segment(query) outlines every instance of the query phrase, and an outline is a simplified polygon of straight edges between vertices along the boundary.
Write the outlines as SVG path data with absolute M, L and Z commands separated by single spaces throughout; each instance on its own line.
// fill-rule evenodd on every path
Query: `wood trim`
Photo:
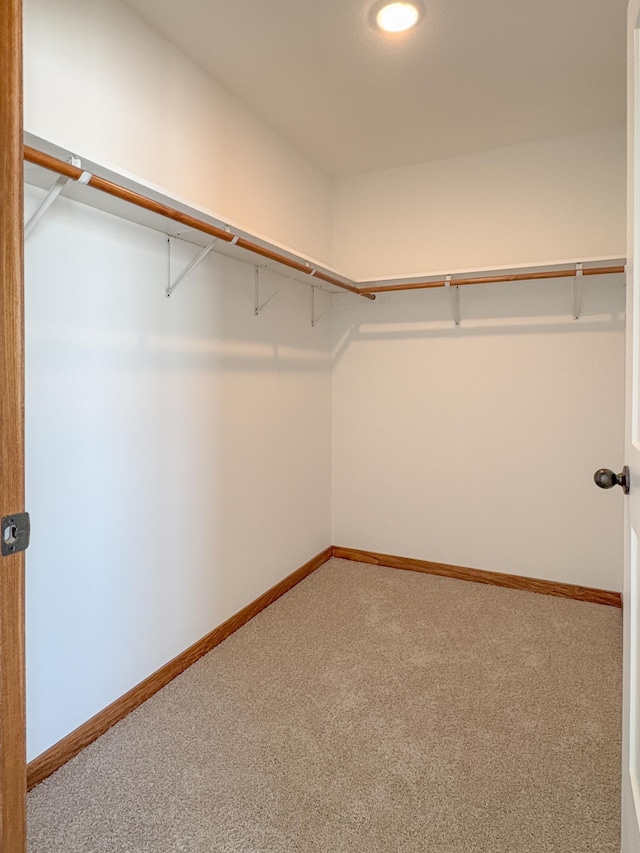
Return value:
M 454 279 L 449 282 L 450 286 L 467 286 L 483 284 L 566 278 L 575 278 L 576 270 L 549 270 L 538 272 L 533 272 L 459 279 Z M 360 294 L 372 294 L 388 292 L 445 287 L 448 282 L 444 280 L 433 280 L 431 281 L 420 281 L 402 284 L 365 287 L 360 288 Z M 583 268 L 583 276 L 590 276 L 610 274 L 620 274 L 625 272 L 625 266 L 619 265 L 615 266 Z
M 293 259 L 274 250 L 260 245 L 222 228 L 147 197 L 96 175 L 92 175 L 88 182 L 89 186 L 117 198 L 211 236 L 228 243 L 235 242 L 238 247 L 307 275 L 315 277 L 370 300 L 375 300 L 375 295 L 361 292 L 353 281 L 340 279 L 318 270 L 314 271 L 309 263 Z M 24 146 L 24 159 L 28 162 L 77 181 L 83 173 L 82 169 L 29 146 Z
M 0 517 L 24 510 L 24 323 L 23 256 L 22 69 L 22 0 L 4 0 L 0 5 L 0 183 L 2 190 L 0 213 L 0 413 L 1 436 Z M 24 553 L 0 557 L 0 850 L 10 853 L 22 853 L 26 848 L 25 698 L 24 605 Z
M 271 604 L 330 559 L 333 550 L 329 547 L 279 582 L 241 610 L 129 691 L 32 761 L 27 765 L 27 782 L 29 790 L 49 776 L 136 708 Z
M 334 546 L 331 551 L 334 557 L 377 565 L 504 587 L 622 608 L 621 593 L 576 585 L 457 566 L 436 562 L 395 556 L 362 550 Z

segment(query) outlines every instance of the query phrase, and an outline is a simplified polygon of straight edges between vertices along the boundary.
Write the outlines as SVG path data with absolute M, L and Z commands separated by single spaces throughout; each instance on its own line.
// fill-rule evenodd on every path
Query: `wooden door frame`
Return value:
M 1 448 L 0 491 L 0 517 L 24 511 L 24 310 L 23 245 L 23 139 L 22 0 L 1 0 L 0 5 L 0 184 L 3 194 L 0 210 L 0 418 Z M 0 852 L 5 853 L 23 853 L 26 849 L 26 752 L 24 598 L 24 553 L 0 557 Z

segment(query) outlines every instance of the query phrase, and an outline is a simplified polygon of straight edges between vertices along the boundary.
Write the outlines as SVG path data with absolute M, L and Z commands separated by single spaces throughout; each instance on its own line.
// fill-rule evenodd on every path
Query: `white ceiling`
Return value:
M 442 158 L 625 122 L 625 33 L 627 0 L 423 0 L 425 15 L 416 30 L 401 34 L 382 34 L 371 25 L 372 0 L 125 0 L 330 176 L 341 176 Z

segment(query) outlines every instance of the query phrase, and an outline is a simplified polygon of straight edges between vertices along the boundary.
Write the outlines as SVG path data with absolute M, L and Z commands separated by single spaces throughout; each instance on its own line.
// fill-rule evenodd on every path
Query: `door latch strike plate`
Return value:
M 29 513 L 23 512 L 3 517 L 0 522 L 0 548 L 2 556 L 9 556 L 27 549 L 30 541 L 30 520 Z

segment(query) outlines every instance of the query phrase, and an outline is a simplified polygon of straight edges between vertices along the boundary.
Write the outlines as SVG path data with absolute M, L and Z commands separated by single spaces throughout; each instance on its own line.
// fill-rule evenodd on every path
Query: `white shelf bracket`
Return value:
M 454 323 L 455 327 L 460 325 L 460 302 L 459 287 L 451 284 L 452 275 L 447 275 L 445 278 L 445 287 L 449 289 L 451 296 Z
M 582 305 L 583 269 L 582 263 L 576 263 L 576 273 L 574 281 L 574 310 L 573 315 L 575 320 L 579 320 L 581 315 Z
M 280 292 L 277 290 L 262 303 L 260 303 L 260 268 L 256 266 L 255 271 L 255 294 L 254 315 L 257 317 L 271 300 Z M 269 268 L 265 264 L 264 269 Z
M 214 238 L 185 268 L 177 277 L 173 282 L 171 282 L 170 261 L 170 240 L 168 241 L 169 249 L 169 275 L 167 284 L 165 290 L 166 297 L 169 298 L 178 286 L 202 261 L 210 252 L 213 248 L 218 238 Z
M 26 239 L 31 235 L 38 223 L 44 216 L 69 181 L 69 177 L 60 174 L 45 196 L 38 207 L 24 225 L 24 239 Z M 84 170 L 76 182 L 86 184 L 90 181 L 92 174 Z M 77 168 L 81 168 L 81 161 L 73 157 L 69 157 L 66 162 Z
M 326 311 L 319 315 L 316 315 L 316 303 L 315 294 L 317 287 L 312 285 L 311 288 L 311 325 L 313 329 L 319 322 L 325 315 Z

